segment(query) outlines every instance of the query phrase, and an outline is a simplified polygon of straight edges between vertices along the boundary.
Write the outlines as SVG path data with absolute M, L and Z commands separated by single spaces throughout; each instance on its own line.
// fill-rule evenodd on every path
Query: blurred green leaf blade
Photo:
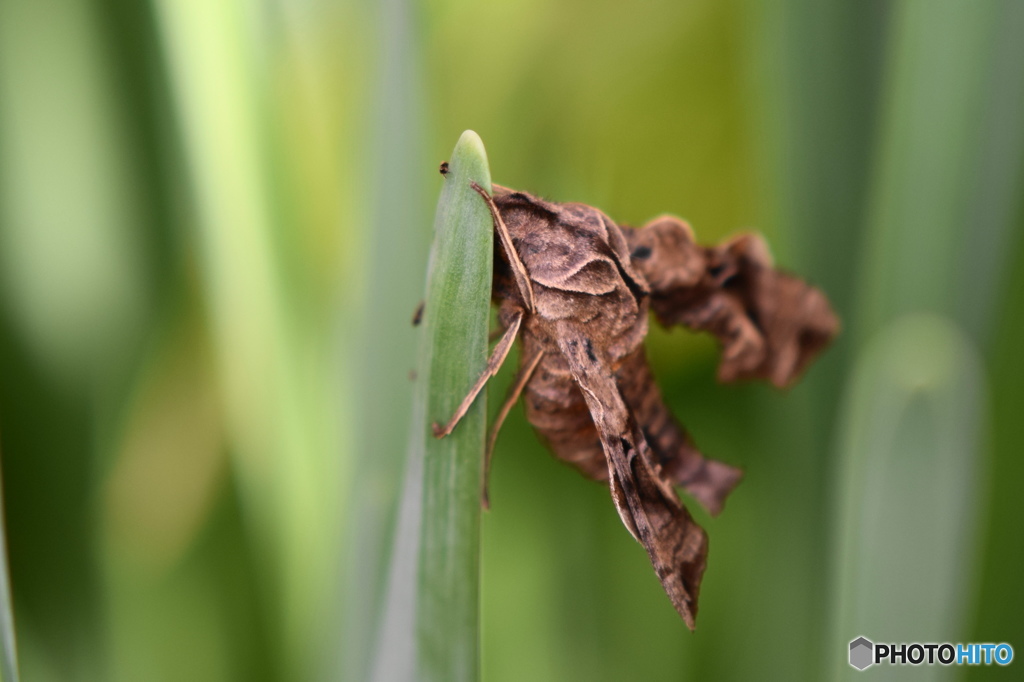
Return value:
M 920 314 L 901 317 L 872 339 L 855 368 L 844 410 L 846 417 L 841 434 L 840 507 L 838 523 L 839 548 L 833 643 L 848 642 L 862 635 L 877 641 L 956 641 L 966 633 L 969 593 L 963 589 L 973 567 L 981 467 L 980 430 L 986 411 L 981 360 L 963 331 L 944 317 Z M 844 674 L 854 671 L 846 665 L 845 652 L 839 647 L 832 654 Z

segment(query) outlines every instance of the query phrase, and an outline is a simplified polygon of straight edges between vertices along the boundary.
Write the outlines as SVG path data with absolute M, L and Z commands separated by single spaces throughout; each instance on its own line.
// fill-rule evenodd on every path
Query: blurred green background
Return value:
M 604 489 L 553 460 L 516 409 L 499 439 L 483 536 L 483 678 L 489 680 L 816 679 L 846 677 L 849 640 L 1008 642 L 1024 652 L 1023 458 L 1024 218 L 1024 3 L 1014 0 L 857 1 L 772 0 L 470 2 L 465 0 L 4 0 L 0 5 L 0 444 L 9 564 L 23 680 L 273 680 L 366 678 L 379 625 L 406 446 L 415 340 L 409 320 L 422 292 L 440 162 L 466 127 L 481 133 L 496 182 L 559 200 L 586 202 L 633 226 L 665 211 L 687 217 L 704 243 L 753 227 L 767 234 L 778 263 L 823 287 L 843 318 L 843 334 L 794 390 L 715 384 L 717 349 L 707 338 L 652 328 L 648 353 L 665 396 L 706 454 L 744 467 L 748 475 L 718 519 L 696 512 L 712 541 L 697 631 L 689 634 L 662 592 L 644 553 L 623 528 Z M 927 669 L 922 675 L 972 678 L 1013 672 L 991 668 Z M 500 397 L 510 375 L 507 367 L 490 391 Z

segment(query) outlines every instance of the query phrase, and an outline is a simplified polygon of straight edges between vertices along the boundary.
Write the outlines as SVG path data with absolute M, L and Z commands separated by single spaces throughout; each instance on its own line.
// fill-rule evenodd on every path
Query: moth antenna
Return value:
M 491 428 L 488 439 L 485 454 L 482 497 L 482 503 L 485 509 L 490 509 L 489 496 L 489 476 L 492 457 L 498 434 L 503 423 L 509 413 L 518 400 L 522 392 L 544 355 L 543 351 L 538 351 L 529 362 L 521 368 L 514 383 L 510 388 L 507 398 L 499 411 Z
M 486 190 L 474 181 L 471 186 L 485 201 L 491 213 L 498 234 L 510 263 L 519 289 L 522 296 L 528 312 L 534 313 L 536 309 L 532 287 L 525 266 L 516 251 L 507 228 L 493 199 Z

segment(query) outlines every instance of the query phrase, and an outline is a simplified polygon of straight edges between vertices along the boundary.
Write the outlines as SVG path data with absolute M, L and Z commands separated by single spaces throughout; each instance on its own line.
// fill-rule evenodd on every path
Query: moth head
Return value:
M 697 245 L 691 227 L 684 221 L 674 216 L 666 215 L 655 219 L 640 229 L 632 231 L 629 241 L 633 267 L 640 271 L 655 291 L 666 291 L 697 285 L 706 269 L 704 250 Z

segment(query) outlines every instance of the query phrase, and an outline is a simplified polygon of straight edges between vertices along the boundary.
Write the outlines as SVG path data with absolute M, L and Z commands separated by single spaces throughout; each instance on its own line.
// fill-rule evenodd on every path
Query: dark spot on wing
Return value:
M 597 362 L 597 359 L 594 353 L 591 341 L 590 339 L 585 339 L 585 347 L 586 353 L 591 362 Z

